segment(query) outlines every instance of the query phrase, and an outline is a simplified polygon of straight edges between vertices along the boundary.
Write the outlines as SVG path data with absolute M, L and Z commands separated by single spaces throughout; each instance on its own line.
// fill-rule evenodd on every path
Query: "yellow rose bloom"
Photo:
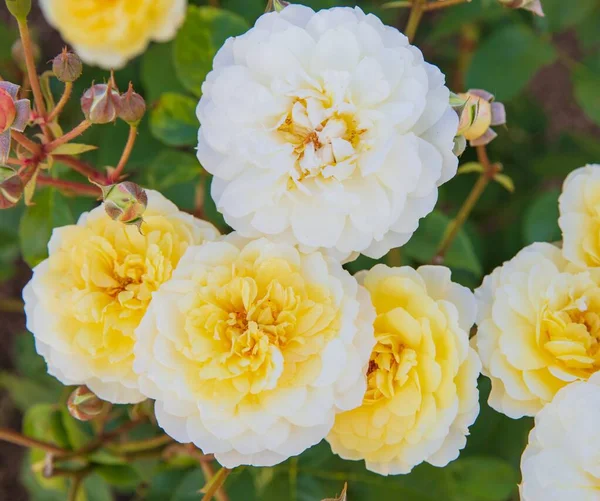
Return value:
M 158 41 L 167 41 L 174 37 L 185 16 L 187 0 L 40 0 L 40 6 L 48 22 L 58 30 L 65 41 L 71 45 L 84 62 L 110 69 L 120 68 L 129 60 L 143 52 L 151 40 Z
M 558 221 L 563 235 L 563 253 L 566 259 L 581 267 L 600 267 L 600 165 L 590 165 L 572 171 L 564 182 L 562 194 L 559 199 L 560 216 Z
M 561 388 L 577 380 L 586 380 L 600 369 L 600 269 L 579 269 L 565 260 L 559 248 L 549 243 L 537 243 L 527 247 L 484 279 L 482 286 L 475 293 L 478 303 L 478 332 L 473 341 L 481 358 L 484 374 L 491 378 L 492 386 L 489 402 L 491 407 L 513 418 L 536 415 Z
M 213 453 L 221 465 L 231 468 L 244 464 L 272 466 L 320 442 L 333 426 L 335 414 L 359 406 L 366 389 L 365 371 L 374 341 L 372 325 L 375 313 L 367 293 L 337 261 L 318 252 L 302 253 L 292 245 L 273 243 L 266 239 L 244 240 L 234 233 L 217 242 L 210 242 L 191 248 L 181 261 L 171 280 L 156 293 L 146 316 L 136 331 L 135 370 L 140 372 L 140 389 L 156 401 L 155 410 L 158 423 L 167 433 L 180 442 L 193 442 L 206 453 Z
M 115 403 L 132 403 L 145 398 L 138 390 L 138 377 L 133 371 L 135 331 L 145 313 L 154 291 L 169 278 L 188 246 L 217 238 L 218 232 L 212 225 L 179 211 L 175 205 L 156 192 L 147 189 L 148 203 L 141 229 L 112 220 L 101 206 L 81 216 L 77 224 L 54 229 L 49 245 L 49 257 L 34 268 L 33 277 L 23 291 L 28 329 L 34 334 L 37 351 L 46 359 L 49 373 L 67 385 L 85 384 L 102 399 Z
M 469 290 L 451 281 L 450 270 L 440 266 L 423 266 L 416 270 L 409 267 L 391 268 L 384 265 L 378 265 L 368 272 L 359 274 L 359 281 L 369 290 L 377 315 L 374 326 L 377 343 L 371 354 L 367 375 L 367 390 L 361 407 L 338 415 L 333 428 L 327 438 L 334 453 L 348 460 L 365 460 L 367 469 L 383 475 L 407 473 L 415 466 L 424 461 L 437 466 L 443 466 L 455 459 L 466 443 L 466 436 L 479 411 L 477 380 L 480 370 L 480 362 L 474 350 L 469 347 L 469 331 L 475 319 L 475 299 Z

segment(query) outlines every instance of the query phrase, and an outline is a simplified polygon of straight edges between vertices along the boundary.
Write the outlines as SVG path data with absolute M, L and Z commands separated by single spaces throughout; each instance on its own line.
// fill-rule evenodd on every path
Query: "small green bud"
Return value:
M 120 96 L 112 77 L 107 84 L 96 84 L 84 92 L 81 101 L 82 110 L 86 118 L 94 124 L 104 124 L 113 122 L 117 119 L 120 100 Z
M 130 81 L 129 87 L 127 92 L 121 95 L 119 107 L 119 117 L 130 125 L 134 126 L 138 125 L 145 113 L 146 109 L 146 104 L 144 98 L 133 90 L 133 87 Z
M 24 189 L 22 182 L 16 171 L 10 167 L 6 166 L 0 166 L 0 209 L 7 209 L 15 206 L 22 197 Z
M 53 59 L 52 68 L 55 75 L 61 82 L 72 82 L 78 79 L 82 73 L 82 63 L 79 57 L 75 54 L 68 51 L 66 46 L 61 53 Z
M 71 393 L 67 402 L 67 408 L 72 417 L 81 421 L 89 421 L 102 414 L 108 404 L 100 399 L 85 386 L 80 386 Z
M 7 7 L 9 11 L 17 20 L 22 22 L 25 21 L 31 9 L 31 0 L 5 0 Z
M 103 194 L 105 211 L 111 219 L 130 225 L 137 226 L 139 230 L 143 221 L 143 214 L 147 206 L 147 194 L 140 186 L 132 182 L 128 181 L 108 186 L 101 186 Z
M 11 49 L 11 54 L 13 59 L 21 71 L 25 73 L 26 71 L 26 63 L 25 54 L 23 46 L 21 39 L 17 39 L 14 43 Z M 37 65 L 40 59 L 40 47 L 35 43 L 33 41 L 31 45 L 34 61 Z

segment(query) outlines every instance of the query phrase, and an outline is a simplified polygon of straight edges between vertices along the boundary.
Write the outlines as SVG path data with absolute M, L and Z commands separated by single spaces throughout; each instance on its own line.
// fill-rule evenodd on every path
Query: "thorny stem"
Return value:
M 101 192 L 100 188 L 94 185 L 59 179 L 57 179 L 47 176 L 39 175 L 37 179 L 37 184 L 44 186 L 50 186 L 69 192 L 83 196 L 93 197 L 96 198 L 101 196 Z
M 46 109 L 35 64 L 33 53 L 32 43 L 28 26 L 26 21 L 22 21 L 18 20 L 18 26 L 24 52 L 28 77 L 32 90 L 37 111 L 40 116 L 44 118 L 46 117 Z M 42 125 L 42 129 L 46 138 L 51 138 L 52 136 L 46 125 Z
M 0 428 L 0 439 L 21 446 L 41 449 L 51 454 L 58 456 L 63 456 L 70 452 L 66 450 L 47 442 L 40 441 L 23 435 L 17 432 L 4 428 Z
M 161 435 L 143 440 L 127 442 L 120 444 L 115 444 L 111 447 L 116 453 L 125 454 L 135 453 L 155 449 L 169 444 L 173 442 L 173 439 L 167 435 Z
M 412 4 L 411 9 L 405 31 L 405 35 L 406 35 L 410 42 L 412 42 L 415 36 L 423 14 L 425 5 L 425 0 L 412 0 Z
M 11 132 L 12 138 L 13 138 L 26 149 L 35 155 L 42 155 L 42 147 L 37 143 L 36 143 L 20 132 L 12 130 Z
M 70 131 L 66 133 L 62 136 L 56 139 L 49 143 L 45 147 L 45 152 L 50 153 L 62 145 L 67 143 L 87 130 L 92 124 L 89 120 L 85 119 L 82 122 Z
M 24 309 L 24 305 L 22 301 L 18 299 L 8 298 L 0 299 L 0 311 L 7 313 L 23 313 Z
M 55 107 L 51 112 L 46 119 L 47 123 L 51 122 L 57 118 L 60 114 L 70 98 L 72 91 L 73 86 L 72 82 L 66 82 L 65 85 L 64 91 L 59 101 Z
M 426 4 L 423 9 L 425 11 L 430 11 L 442 9 L 453 6 L 458 5 L 465 3 L 468 3 L 472 0 L 439 0 L 439 1 Z
M 208 487 L 204 496 L 201 501 L 210 501 L 217 493 L 221 488 L 225 482 L 232 470 L 222 467 L 212 478 L 208 479 Z M 228 498 L 222 499 L 219 501 L 226 501 Z
M 117 166 L 110 176 L 109 180 L 113 183 L 118 181 L 124 168 L 128 161 L 134 146 L 137 137 L 138 129 L 136 125 L 131 125 L 129 131 L 127 142 L 123 151 L 121 157 Z
M 436 255 L 433 259 L 433 264 L 442 264 L 444 260 L 445 255 L 452 244 L 454 240 L 490 181 L 492 180 L 499 170 L 499 166 L 490 162 L 487 152 L 486 147 L 482 145 L 476 147 L 478 159 L 484 169 L 468 196 L 461 207 L 455 219 L 451 222 L 447 231 L 441 243 L 438 251 Z
M 99 172 L 90 165 L 70 155 L 53 155 L 53 158 L 57 161 L 62 163 L 70 167 L 77 172 L 90 179 L 95 182 L 102 184 L 106 181 L 105 176 Z

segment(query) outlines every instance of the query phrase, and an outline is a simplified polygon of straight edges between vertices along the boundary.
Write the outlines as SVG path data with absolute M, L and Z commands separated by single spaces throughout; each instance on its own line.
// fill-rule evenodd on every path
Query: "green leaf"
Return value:
M 561 232 L 557 221 L 559 216 L 558 201 L 560 190 L 554 189 L 536 197 L 526 210 L 523 225 L 523 236 L 526 245 L 535 242 L 555 242 L 561 240 Z
M 240 35 L 249 29 L 249 25 L 246 20 L 237 14 L 212 7 L 200 7 L 190 6 L 184 24 L 178 33 L 174 43 L 174 60 L 175 68 L 178 78 L 186 88 L 198 96 L 201 94 L 201 86 L 212 67 L 213 59 L 218 50 L 228 37 Z
M 19 376 L 6 372 L 0 372 L 0 387 L 7 391 L 15 405 L 23 412 L 37 404 L 49 404 L 57 402 L 62 390 L 60 385 L 49 386 L 24 376 Z
M 203 475 L 199 469 L 172 469 L 170 468 L 157 474 L 152 480 L 148 491 L 144 499 L 147 501 L 198 501 L 201 497 L 198 492 L 202 487 L 204 483 Z
M 69 448 L 69 443 L 68 436 L 65 430 L 61 416 L 61 412 L 53 404 L 38 404 L 29 409 L 25 414 L 23 418 L 23 433 L 30 437 L 55 444 L 60 447 Z
M 494 177 L 494 181 L 495 181 L 502 186 L 508 191 L 512 194 L 515 190 L 515 187 L 514 182 L 511 177 L 505 174 L 496 174 Z
M 13 276 L 16 270 L 15 263 L 16 260 L 19 255 L 19 244 L 18 237 L 15 233 L 0 229 L 0 282 L 3 282 Z
M 125 464 L 123 465 L 100 465 L 95 467 L 95 471 L 110 485 L 119 489 L 120 490 L 129 491 L 133 490 L 137 487 L 141 480 L 138 473 L 134 467 L 130 465 Z
M 519 24 L 515 24 L 499 28 L 479 46 L 472 60 L 471 65 L 467 73 L 467 86 L 471 88 L 483 88 L 494 94 L 499 101 L 511 99 L 521 92 L 540 68 L 551 63 L 556 59 L 557 55 L 555 50 L 549 41 L 544 41 L 527 26 Z
M 61 407 L 61 414 L 62 424 L 68 439 L 69 444 L 72 449 L 76 450 L 81 448 L 88 444 L 93 438 L 89 425 L 77 420 L 70 415 L 66 407 Z
M 57 477 L 49 479 L 44 478 L 38 473 L 32 471 L 31 466 L 35 461 L 31 460 L 35 451 L 31 451 L 26 454 L 22 463 L 20 474 L 20 480 L 22 484 L 27 490 L 30 501 L 65 501 L 66 496 L 67 484 L 66 479 L 61 477 Z
M 85 478 L 84 485 L 84 491 L 88 501 L 112 501 L 114 498 L 108 485 L 98 474 L 93 474 Z
M 458 501 L 506 501 L 516 491 L 516 487 L 519 480 L 519 474 L 507 461 L 492 457 L 469 457 L 459 459 L 449 464 L 446 469 L 450 477 L 450 489 L 452 493 L 452 499 Z
M 173 44 L 170 42 L 151 45 L 141 58 L 141 79 L 145 92 L 144 96 L 150 105 L 153 103 L 164 93 L 168 92 L 181 93 L 185 92 L 183 85 L 174 77 L 175 73 L 175 68 L 173 62 Z
M 245 20 L 251 25 L 253 25 L 257 18 L 264 14 L 266 2 L 263 0 L 221 0 L 221 4 L 222 8 L 238 14 L 244 17 Z
M 195 99 L 184 95 L 172 93 L 165 93 L 160 98 L 155 107 L 152 109 L 150 117 L 150 128 L 153 135 L 164 143 L 171 146 L 190 146 L 197 144 L 197 139 L 199 124 L 195 114 L 195 110 L 197 103 Z
M 21 251 L 24 259 L 32 268 L 48 256 L 47 246 L 54 228 L 75 223 L 74 218 L 64 197 L 53 188 L 38 191 L 35 197 L 35 205 L 27 207 L 19 225 L 19 232 Z
M 68 155 L 78 155 L 90 151 L 96 150 L 99 147 L 92 145 L 73 143 L 66 143 L 53 150 L 53 154 Z
M 175 150 L 170 149 L 161 151 L 159 155 L 147 166 L 145 173 L 145 186 L 162 192 L 174 186 L 190 182 L 197 179 L 204 171 L 200 165 L 198 159 L 192 154 Z
M 600 24 L 600 7 L 599 7 L 584 19 L 576 28 L 578 39 L 584 50 L 589 50 L 600 47 L 600 41 L 598 35 L 598 27 Z
M 551 32 L 560 32 L 578 24 L 588 18 L 592 12 L 598 5 L 597 0 L 579 0 L 575 1 L 555 0 L 543 0 L 542 3 L 546 21 L 548 28 Z
M 451 221 L 449 217 L 438 211 L 433 211 L 432 213 L 420 221 L 418 229 L 406 245 L 400 249 L 403 254 L 421 264 L 430 263 L 438 249 L 444 235 Z M 444 264 L 449 267 L 470 271 L 479 277 L 483 274 L 482 266 L 476 254 L 472 243 L 464 228 L 461 228 L 445 256 Z
M 600 87 L 600 59 L 591 61 L 588 58 L 586 66 L 577 66 L 572 73 L 572 77 L 574 88 L 574 92 L 575 98 L 583 111 L 591 120 L 600 126 L 600 94 L 598 90 Z
M 460 166 L 457 171 L 457 174 L 477 173 L 481 173 L 485 170 L 482 164 L 478 162 L 472 161 L 474 162 L 468 162 Z

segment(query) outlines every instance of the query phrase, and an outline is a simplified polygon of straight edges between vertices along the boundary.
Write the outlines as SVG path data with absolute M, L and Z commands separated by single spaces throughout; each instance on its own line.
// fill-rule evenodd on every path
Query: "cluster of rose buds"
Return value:
M 148 201 L 146 192 L 138 185 L 132 182 L 126 181 L 121 183 L 105 186 L 98 185 L 102 191 L 105 211 L 113 220 L 121 222 L 128 225 L 135 225 L 141 232 L 141 225 L 143 221 L 143 214 L 146 209 Z
M 494 96 L 490 93 L 484 90 L 478 89 L 471 89 L 468 92 L 452 96 L 451 103 L 459 115 L 459 128 L 455 142 L 458 148 L 462 147 L 463 151 L 467 139 L 471 146 L 485 145 L 492 141 L 498 134 L 490 127 L 506 124 L 506 115 L 504 105 L 498 102 L 494 102 Z
M 541 0 L 499 0 L 503 5 L 509 8 L 517 9 L 521 8 L 530 11 L 539 16 L 544 16 Z
M 85 386 L 80 386 L 71 393 L 68 399 L 67 406 L 69 413 L 76 419 L 83 421 L 88 421 L 102 414 L 109 404 L 100 399 L 91 391 Z
M 107 84 L 96 84 L 84 92 L 81 102 L 81 106 L 86 119 L 95 124 L 104 124 L 113 122 L 118 118 L 120 118 L 129 124 L 135 126 L 139 123 L 146 111 L 146 106 L 143 97 L 134 91 L 131 82 L 127 92 L 121 95 L 119 92 L 112 75 Z
M 7 161 L 11 142 L 11 130 L 22 132 L 26 126 L 30 118 L 30 101 L 26 99 L 17 99 L 20 86 L 4 81 L 0 81 L 0 165 L 4 165 Z

